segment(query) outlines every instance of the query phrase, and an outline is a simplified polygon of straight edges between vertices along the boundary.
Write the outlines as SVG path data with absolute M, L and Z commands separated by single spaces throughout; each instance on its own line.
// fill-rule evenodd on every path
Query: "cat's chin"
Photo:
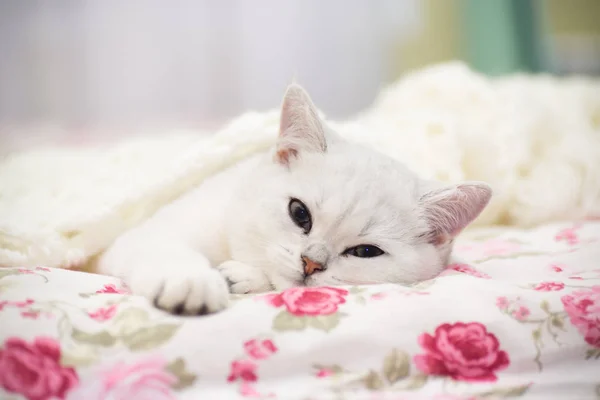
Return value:
M 359 285 L 364 284 L 368 284 L 368 282 L 360 283 L 342 281 L 342 280 L 327 278 L 324 279 L 318 276 L 310 276 L 301 281 L 297 286 L 312 287 L 335 286 Z
M 282 277 L 274 278 L 273 277 L 271 281 L 274 288 L 279 291 L 294 287 L 311 287 L 334 286 L 340 286 L 345 285 L 348 283 L 340 282 L 336 283 L 330 282 L 326 279 L 324 280 L 319 278 L 315 276 L 308 276 L 310 277 L 295 279 L 287 279 Z
M 274 290 L 280 291 L 295 287 L 301 287 L 306 286 L 304 280 L 300 279 L 289 279 L 291 278 L 273 274 L 275 275 L 268 275 L 271 284 Z
M 362 281 L 354 280 L 343 280 L 327 278 L 323 279 L 322 277 L 314 276 L 310 276 L 303 279 L 293 280 L 286 280 L 285 284 L 281 285 L 274 285 L 277 290 L 283 290 L 292 287 L 313 287 L 336 286 L 344 286 L 367 285 L 372 285 L 381 283 L 382 282 L 377 282 L 361 280 Z

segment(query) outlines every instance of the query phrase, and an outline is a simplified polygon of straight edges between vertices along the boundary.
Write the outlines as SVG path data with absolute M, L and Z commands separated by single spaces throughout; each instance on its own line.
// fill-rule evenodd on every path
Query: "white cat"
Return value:
M 144 223 L 119 237 L 99 259 L 98 272 L 118 276 L 128 284 L 134 293 L 145 296 L 161 308 L 175 313 L 202 314 L 219 311 L 227 306 L 229 293 L 252 293 L 298 286 L 391 283 L 407 284 L 431 278 L 440 273 L 448 261 L 454 237 L 483 211 L 491 196 L 491 190 L 487 184 L 474 182 L 442 187 L 432 182 L 422 180 L 397 161 L 364 147 L 343 140 L 324 125 L 308 95 L 300 86 L 293 85 L 288 88 L 282 106 L 280 132 L 274 151 L 241 162 L 205 181 L 201 185 L 160 210 Z

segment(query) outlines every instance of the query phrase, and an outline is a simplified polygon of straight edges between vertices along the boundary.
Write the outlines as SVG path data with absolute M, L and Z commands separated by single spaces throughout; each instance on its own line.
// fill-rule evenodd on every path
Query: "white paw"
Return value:
M 157 268 L 147 268 L 134 270 L 127 282 L 134 294 L 142 295 L 152 301 L 159 308 L 177 314 L 201 315 L 220 311 L 228 306 L 229 292 L 226 281 L 216 269 L 211 268 L 203 258 L 190 260 L 175 259 L 167 265 L 162 265 Z
M 220 272 L 227 282 L 229 286 L 231 293 L 239 294 L 258 293 L 268 291 L 273 289 L 266 275 L 259 269 L 240 262 L 231 260 L 223 263 L 216 268 Z

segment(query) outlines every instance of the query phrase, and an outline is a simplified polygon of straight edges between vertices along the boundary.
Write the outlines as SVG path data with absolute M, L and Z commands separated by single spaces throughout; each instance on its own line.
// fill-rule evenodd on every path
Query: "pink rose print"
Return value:
M 531 314 L 530 309 L 525 306 L 519 304 L 521 299 L 518 297 L 513 301 L 508 300 L 506 297 L 503 296 L 496 299 L 496 306 L 502 311 L 513 318 L 519 321 L 525 321 L 530 314 Z
M 247 354 L 252 358 L 257 360 L 261 359 L 265 359 L 272 355 L 278 350 L 271 340 L 262 340 L 252 339 L 244 343 L 244 348 Z
M 100 322 L 106 321 L 112 318 L 116 313 L 117 309 L 117 305 L 111 305 L 111 306 L 103 308 L 98 309 L 93 312 L 89 312 L 88 315 L 93 319 Z
M 571 228 L 567 228 L 563 229 L 557 233 L 555 237 L 555 241 L 564 241 L 568 244 L 571 245 L 575 245 L 579 243 L 579 239 L 578 235 L 576 231 L 581 227 L 579 226 L 575 226 Z
M 255 389 L 253 385 L 247 382 L 243 382 L 240 386 L 239 393 L 244 397 L 254 397 L 258 398 L 262 395 Z
M 24 274 L 33 274 L 36 273 L 32 270 L 27 268 L 19 268 L 18 271 L 19 273 Z
M 161 357 L 149 357 L 131 362 L 119 362 L 102 371 L 76 390 L 70 398 L 77 399 L 96 400 L 111 399 L 141 399 L 172 400 L 176 398 L 171 389 L 172 385 L 177 382 L 177 378 L 166 370 L 167 362 Z
M 488 332 L 485 326 L 477 322 L 463 323 L 459 322 L 452 324 L 443 324 L 437 327 L 433 336 L 427 333 L 422 334 L 419 338 L 419 344 L 425 350 L 424 354 L 417 355 L 413 358 L 417 368 L 428 375 L 448 376 L 455 380 L 471 382 L 493 382 L 497 380 L 496 372 L 505 368 L 509 365 L 509 358 L 507 353 L 499 349 L 499 343 L 495 335 Z
M 374 300 L 380 300 L 385 298 L 388 297 L 388 293 L 382 292 L 378 293 L 376 293 L 372 295 L 371 294 L 371 299 Z
M 257 380 L 256 370 L 258 365 L 253 361 L 249 360 L 237 360 L 232 362 L 230 375 L 226 378 L 228 382 L 232 382 L 240 379 L 247 382 L 253 382 Z
M 516 243 L 505 240 L 497 239 L 492 239 L 484 242 L 481 249 L 484 256 L 506 255 L 514 252 L 520 250 L 520 245 Z
M 551 270 L 558 273 L 563 272 L 565 266 L 557 264 L 553 264 L 551 265 L 550 266 Z
M 583 335 L 586 342 L 592 346 L 600 348 L 600 286 L 594 286 L 590 289 L 575 291 L 570 294 L 562 296 L 561 300 L 571 322 L 579 331 Z
M 6 340 L 3 347 L 0 351 L 0 387 L 9 392 L 19 394 L 30 400 L 64 399 L 69 391 L 78 384 L 78 377 L 76 372 L 73 368 L 60 366 L 61 349 L 59 344 L 54 338 L 42 337 L 36 337 L 31 344 L 20 338 L 14 337 Z
M 310 315 L 308 316 L 323 315 L 328 315 L 337 312 L 339 305 L 345 303 L 345 298 L 348 294 L 347 290 L 339 288 L 327 287 L 295 287 L 286 290 L 276 295 L 271 295 L 268 299 L 271 305 L 278 307 L 285 305 L 287 311 L 294 315 L 299 316 Z
M 24 301 L 1 301 L 0 304 L 0 311 L 2 311 L 6 306 L 10 306 L 18 308 L 22 308 L 33 304 L 35 300 L 31 299 L 27 299 Z
M 22 313 L 21 311 L 21 316 L 25 318 L 36 319 L 38 318 L 39 314 L 39 312 L 37 311 L 23 311 Z
M 530 310 L 527 307 L 523 306 L 519 306 L 517 309 L 512 312 L 512 316 L 516 319 L 520 321 L 524 321 L 530 314 Z
M 455 271 L 463 273 L 480 278 L 489 279 L 490 279 L 490 276 L 482 272 L 478 271 L 469 265 L 465 264 L 450 264 L 447 268 Z
M 252 383 L 244 381 L 240 385 L 239 389 L 239 393 L 244 397 L 255 398 L 259 398 L 263 399 L 268 398 L 273 398 L 275 397 L 274 393 L 269 393 L 267 394 L 258 392 Z
M 128 291 L 123 289 L 119 289 L 113 284 L 105 284 L 103 288 L 95 292 L 98 294 L 103 293 L 123 294 L 128 294 Z
M 20 308 L 28 306 L 33 304 L 34 302 L 34 300 L 29 298 L 24 301 L 15 302 L 9 303 L 16 307 Z
M 538 284 L 532 289 L 539 291 L 558 291 L 563 290 L 565 286 L 564 283 L 560 282 L 542 282 Z
M 331 369 L 325 368 L 321 368 L 323 369 L 318 370 L 316 376 L 319 378 L 325 378 L 330 376 L 334 374 L 334 373 Z
M 496 300 L 496 306 L 501 309 L 506 309 L 509 307 L 510 303 L 506 297 L 502 296 L 503 297 L 498 297 Z

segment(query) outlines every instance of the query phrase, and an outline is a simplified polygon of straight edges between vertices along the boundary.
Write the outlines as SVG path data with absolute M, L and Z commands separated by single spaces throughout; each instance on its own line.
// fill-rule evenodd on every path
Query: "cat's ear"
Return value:
M 306 91 L 300 86 L 296 84 L 292 84 L 288 88 L 285 94 L 282 106 L 279 135 L 276 146 L 275 161 L 285 165 L 289 164 L 291 158 L 295 157 L 301 152 L 325 152 L 327 148 L 323 125 L 318 115 L 317 110 Z
M 457 235 L 481 213 L 490 201 L 492 195 L 492 191 L 489 185 L 481 182 L 466 182 L 460 184 L 449 186 L 431 191 L 422 196 L 420 200 L 429 229 L 426 237 L 429 242 L 435 245 L 440 245 L 452 239 Z

